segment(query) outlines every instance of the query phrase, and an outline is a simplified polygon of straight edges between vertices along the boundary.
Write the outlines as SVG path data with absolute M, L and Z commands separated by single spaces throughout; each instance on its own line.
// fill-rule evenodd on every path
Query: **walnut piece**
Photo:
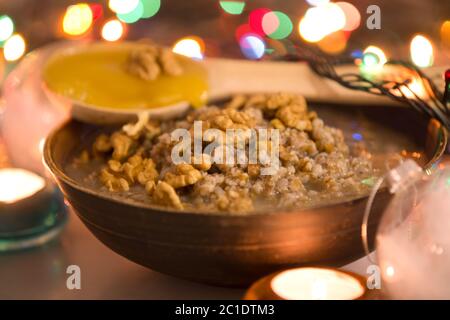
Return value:
M 177 59 L 176 55 L 169 49 L 167 48 L 160 48 L 159 53 L 159 61 L 162 68 L 167 75 L 174 76 L 178 76 L 182 74 L 183 70 Z
M 202 179 L 202 175 L 200 171 L 194 168 L 192 165 L 183 163 L 176 166 L 174 171 L 175 173 L 169 171 L 165 174 L 164 181 L 170 185 L 175 189 L 195 184 L 197 182 Z
M 112 148 L 112 144 L 111 144 L 109 136 L 108 136 L 105 134 L 100 134 L 96 139 L 93 145 L 94 152 L 98 152 L 103 153 L 109 152 Z
M 149 81 L 155 80 L 163 73 L 164 73 L 170 76 L 178 76 L 182 74 L 183 70 L 175 54 L 170 49 L 161 47 L 154 44 L 149 43 L 141 46 L 137 49 L 132 51 L 127 62 L 127 68 L 128 72 L 144 80 Z
M 155 79 L 161 74 L 161 69 L 157 61 L 158 52 L 156 47 L 148 45 L 142 48 L 140 48 L 131 52 L 128 63 L 128 71 L 132 74 L 144 80 L 150 81 Z
M 117 132 L 113 133 L 110 140 L 114 151 L 113 150 L 112 158 L 119 161 L 125 158 L 129 155 L 131 147 L 133 143 L 133 140 L 125 134 L 121 132 Z
M 117 177 L 111 173 L 106 169 L 103 169 L 100 174 L 100 179 L 103 184 L 107 187 L 110 192 L 123 191 L 129 191 L 129 185 L 126 179 L 119 177 Z
M 174 188 L 169 184 L 163 181 L 159 181 L 154 190 L 153 195 L 153 201 L 158 204 L 165 206 L 170 206 L 180 210 L 183 209 L 183 206 L 180 199 L 177 194 Z
M 212 160 L 210 155 L 206 154 L 203 154 L 198 157 L 197 158 L 193 156 L 191 160 L 193 164 L 193 165 L 196 169 L 204 171 L 207 171 L 211 168 L 212 164 Z
M 276 113 L 276 117 L 282 121 L 286 126 L 297 129 L 303 131 L 312 131 L 312 125 L 310 120 L 308 116 L 306 105 L 298 104 L 293 104 L 291 105 L 287 105 L 279 108 Z

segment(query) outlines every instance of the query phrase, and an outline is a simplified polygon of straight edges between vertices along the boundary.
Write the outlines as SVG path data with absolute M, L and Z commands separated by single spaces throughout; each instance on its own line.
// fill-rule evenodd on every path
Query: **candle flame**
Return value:
M 6 168 L 0 170 L 0 202 L 7 203 L 13 203 L 31 196 L 41 190 L 45 187 L 45 180 L 41 177 L 31 172 L 21 169 Z
M 314 300 L 318 299 L 325 300 L 349 300 L 361 297 L 364 293 L 364 288 L 357 279 L 343 272 L 337 270 L 321 268 L 297 268 L 282 272 L 273 278 L 271 282 L 271 287 L 274 293 L 283 299 L 290 300 Z

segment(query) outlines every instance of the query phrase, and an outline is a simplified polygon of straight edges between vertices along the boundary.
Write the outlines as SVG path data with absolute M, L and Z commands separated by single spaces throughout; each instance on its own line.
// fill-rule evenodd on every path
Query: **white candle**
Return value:
M 46 184 L 45 180 L 41 177 L 31 172 L 22 169 L 10 168 L 6 168 L 4 169 L 0 169 L 0 202 L 7 203 L 7 204 L 14 203 L 26 198 L 30 197 L 45 188 Z
M 346 273 L 331 269 L 317 268 L 298 268 L 285 271 L 280 273 L 273 278 L 271 282 L 271 287 L 274 293 L 283 299 L 290 300 L 351 300 L 356 299 L 364 295 L 365 289 L 358 279 Z

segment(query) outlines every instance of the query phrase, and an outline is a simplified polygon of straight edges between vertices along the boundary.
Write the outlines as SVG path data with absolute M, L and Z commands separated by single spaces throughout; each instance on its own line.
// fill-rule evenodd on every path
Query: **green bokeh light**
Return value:
M 273 14 L 275 14 L 279 21 L 279 25 L 277 29 L 272 33 L 268 35 L 270 38 L 274 39 L 279 40 L 283 39 L 287 37 L 291 34 L 293 29 L 293 25 L 291 20 L 285 13 L 278 11 L 272 11 Z
M 363 66 L 368 67 L 372 67 L 376 66 L 380 63 L 380 59 L 379 58 L 376 54 L 369 52 L 370 53 L 365 53 L 362 60 Z
M 160 9 L 161 5 L 161 0 L 140 0 L 143 6 L 143 14 L 141 18 L 148 18 L 152 17 L 157 14 Z
M 242 13 L 245 7 L 245 2 L 239 1 L 220 1 L 220 5 L 223 10 L 228 13 L 234 15 L 238 15 Z
M 0 42 L 4 42 L 5 41 L 12 36 L 12 35 L 14 31 L 14 25 L 13 21 L 10 17 L 6 15 L 2 15 L 1 17 L 0 15 Z
M 136 22 L 143 17 L 144 13 L 144 6 L 141 0 L 139 2 L 136 8 L 130 12 L 125 14 L 117 14 L 118 19 L 128 24 L 131 24 Z

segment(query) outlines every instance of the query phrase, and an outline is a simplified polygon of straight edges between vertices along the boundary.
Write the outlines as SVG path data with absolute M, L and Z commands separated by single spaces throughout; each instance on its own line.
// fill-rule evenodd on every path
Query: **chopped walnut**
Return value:
M 194 184 L 202 179 L 202 175 L 200 171 L 196 169 L 191 165 L 187 164 L 180 164 L 175 167 L 175 173 L 167 172 L 163 180 L 176 189 L 179 188 Z
M 169 49 L 167 48 L 160 48 L 159 57 L 160 64 L 165 73 L 171 76 L 178 76 L 182 74 L 183 70 L 177 59 L 176 55 Z
M 137 123 L 129 124 L 109 136 L 101 134 L 94 142 L 92 155 L 99 160 L 104 159 L 107 165 L 99 174 L 100 180 L 109 191 L 141 190 L 155 203 L 183 210 L 181 196 L 189 202 L 189 207 L 210 211 L 218 210 L 238 213 L 258 210 L 270 203 L 271 208 L 285 208 L 296 206 L 321 204 L 346 196 L 367 192 L 368 188 L 360 181 L 375 175 L 369 155 L 365 154 L 350 152 L 341 130 L 326 126 L 314 111 L 308 110 L 304 97 L 292 94 L 282 94 L 238 95 L 223 108 L 215 106 L 193 110 L 182 119 L 165 121 L 139 119 Z M 174 143 L 171 139 L 171 132 L 178 128 L 186 129 L 193 135 L 195 121 L 202 121 L 203 139 L 202 148 L 214 141 L 216 146 L 214 150 L 201 150 L 206 154 L 191 155 L 191 164 L 174 165 L 171 153 Z M 255 141 L 251 141 L 247 129 L 257 130 L 261 128 L 269 131 L 279 129 L 279 145 L 274 145 L 275 141 L 268 141 L 258 133 Z M 280 160 L 279 168 L 267 174 L 271 160 L 270 153 L 278 147 Z M 247 154 L 251 146 L 256 148 L 258 155 L 257 163 L 251 161 L 251 154 Z M 226 135 L 226 129 L 245 129 L 234 132 L 233 139 Z M 237 163 L 216 161 L 233 160 L 224 157 L 232 154 Z M 156 51 L 157 63 L 161 63 L 158 55 L 163 51 Z M 209 136 L 204 136 L 208 129 L 220 129 L 209 132 Z M 196 145 L 191 141 L 191 153 Z
M 153 193 L 153 199 L 155 203 L 166 206 L 170 206 L 180 210 L 183 209 L 183 206 L 180 199 L 175 190 L 171 185 L 163 181 L 159 181 L 155 188 L 155 189 Z
M 151 180 L 149 181 L 145 184 L 145 189 L 148 195 L 152 195 L 154 193 L 156 186 L 156 185 L 155 181 Z
M 118 173 L 122 172 L 122 165 L 120 161 L 114 160 L 109 160 L 108 162 L 108 166 L 110 170 L 116 173 Z
M 303 131 L 312 131 L 312 125 L 307 113 L 306 105 L 296 104 L 291 105 L 283 106 L 277 110 L 276 114 L 277 118 L 281 120 L 286 126 L 297 129 Z
M 112 145 L 109 136 L 108 136 L 105 134 L 100 134 L 96 139 L 93 145 L 93 147 L 94 151 L 98 152 L 103 153 L 109 152 L 112 148 Z
M 133 143 L 133 140 L 125 134 L 124 134 L 120 132 L 116 132 L 112 134 L 111 138 L 111 142 L 114 152 L 113 150 L 112 158 L 119 161 L 125 158 L 129 155 L 131 147 Z
M 154 181 L 156 181 L 159 176 L 159 174 L 156 168 L 156 166 L 152 159 L 144 159 L 142 163 L 142 171 L 138 173 L 137 178 L 138 182 L 143 185 L 145 185 L 149 182 Z
M 225 108 L 228 109 L 239 109 L 243 106 L 244 106 L 247 100 L 247 97 L 244 95 L 237 95 L 232 98 L 232 99 L 226 106 Z
M 103 184 L 107 187 L 109 191 L 113 192 L 118 191 L 129 191 L 129 186 L 128 182 L 124 178 L 118 177 L 117 177 L 111 173 L 106 169 L 103 169 L 100 174 L 100 179 Z
M 284 130 L 286 128 L 282 121 L 276 118 L 270 121 L 270 125 L 276 129 L 280 130 Z
M 151 43 L 147 43 L 132 51 L 128 59 L 127 68 L 128 72 L 146 81 L 152 81 L 158 78 L 162 72 L 171 76 L 178 76 L 182 74 L 183 70 L 175 54 L 170 49 L 161 47 Z
M 210 155 L 206 154 L 203 154 L 197 158 L 193 157 L 192 156 L 191 162 L 192 160 L 193 165 L 196 169 L 204 171 L 208 171 L 211 168 L 212 164 L 212 160 Z
M 297 106 L 301 109 L 305 111 L 306 111 L 307 107 L 306 101 L 303 97 L 296 94 L 284 93 L 279 93 L 270 96 L 267 101 L 267 106 L 266 108 L 270 110 L 276 110 L 282 107 L 288 106 L 291 105 Z
M 149 45 L 132 51 L 129 58 L 128 65 L 128 71 L 132 74 L 144 80 L 149 81 L 154 80 L 161 74 L 161 69 L 157 61 L 158 52 L 157 48 Z
M 251 177 L 256 177 L 260 175 L 260 166 L 256 164 L 249 164 L 247 168 L 248 175 Z
M 256 125 L 255 120 L 247 113 L 233 109 L 225 109 L 214 117 L 212 121 L 213 126 L 224 131 L 228 129 L 247 129 Z
M 262 108 L 265 106 L 267 99 L 266 95 L 262 94 L 257 94 L 259 95 L 253 95 L 248 98 L 246 104 L 245 103 L 245 108 L 249 108 L 251 107 L 258 108 Z

